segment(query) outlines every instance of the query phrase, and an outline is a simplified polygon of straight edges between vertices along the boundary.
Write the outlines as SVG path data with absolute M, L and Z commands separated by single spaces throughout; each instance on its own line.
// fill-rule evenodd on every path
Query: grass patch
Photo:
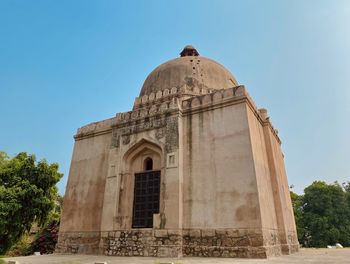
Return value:
M 28 253 L 29 248 L 35 237 L 35 235 L 29 233 L 25 233 L 18 242 L 11 247 L 9 251 L 6 252 L 7 257 L 11 257 L 22 256 L 28 255 L 29 251 Z

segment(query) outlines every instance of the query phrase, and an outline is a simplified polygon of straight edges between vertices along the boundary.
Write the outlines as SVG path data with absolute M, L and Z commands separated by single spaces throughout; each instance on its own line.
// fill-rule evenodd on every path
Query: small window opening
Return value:
M 144 170 L 148 171 L 149 170 L 153 170 L 153 161 L 152 159 L 148 157 L 148 159 L 147 157 L 144 161 Z

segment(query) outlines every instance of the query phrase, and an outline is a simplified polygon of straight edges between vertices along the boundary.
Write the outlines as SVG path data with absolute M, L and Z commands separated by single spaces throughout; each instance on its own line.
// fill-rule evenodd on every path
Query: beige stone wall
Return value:
M 298 247 L 297 235 L 293 211 L 291 201 L 288 182 L 284 164 L 283 154 L 281 150 L 280 143 L 273 130 L 273 129 L 268 122 L 264 127 L 265 138 L 267 146 L 267 150 L 269 157 L 269 164 L 271 173 L 272 185 L 274 191 L 277 221 L 278 223 L 280 239 L 282 244 L 284 244 L 283 251 L 287 252 L 294 251 L 293 247 L 296 248 Z
M 276 210 L 274 202 L 273 192 L 270 171 L 268 160 L 268 155 L 266 147 L 264 133 L 264 129 L 261 120 L 255 111 L 256 110 L 249 107 L 247 107 L 247 115 L 249 124 L 251 147 L 253 157 L 254 161 L 254 166 L 256 177 L 257 184 L 258 188 L 259 204 L 261 211 L 262 228 L 267 229 L 272 229 L 277 230 L 278 228 L 276 217 Z
M 105 187 L 105 181 L 107 173 L 107 167 L 110 143 L 111 133 L 108 133 L 97 136 L 84 138 L 75 142 L 68 181 L 64 201 L 60 228 L 60 232 L 67 232 L 98 231 L 100 230 L 101 213 L 103 204 L 103 199 Z
M 183 131 L 184 141 L 184 228 L 257 228 L 261 227 L 259 200 L 257 193 L 257 182 L 251 146 L 249 127 L 247 116 L 247 107 L 245 102 L 237 103 L 202 111 L 201 110 L 188 112 L 184 117 Z
M 230 228 L 242 230 L 252 230 L 260 229 L 263 236 L 264 246 L 268 255 L 278 255 L 282 253 L 290 253 L 298 250 L 298 245 L 287 179 L 284 166 L 283 155 L 280 148 L 280 141 L 265 112 L 259 112 L 253 101 L 242 87 L 238 87 L 231 90 L 218 91 L 212 94 L 186 100 L 183 104 L 184 108 L 183 119 L 183 135 L 184 147 L 183 151 L 184 181 L 184 228 Z
M 276 160 L 277 165 L 278 163 L 277 169 L 279 177 L 280 188 L 281 188 L 283 194 L 281 197 L 283 211 L 286 217 L 285 218 L 286 230 L 289 232 L 295 232 L 296 230 L 293 211 L 292 207 L 290 194 L 287 176 L 286 173 L 283 154 L 280 147 L 280 144 L 274 138 L 273 142 L 273 146 Z

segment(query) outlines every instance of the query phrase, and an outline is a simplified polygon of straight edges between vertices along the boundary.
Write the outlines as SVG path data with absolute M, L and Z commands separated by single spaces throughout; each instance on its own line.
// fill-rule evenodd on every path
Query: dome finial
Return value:
M 191 45 L 187 45 L 187 47 L 186 45 L 180 54 L 181 57 L 188 56 L 199 56 L 199 54 L 197 50 Z

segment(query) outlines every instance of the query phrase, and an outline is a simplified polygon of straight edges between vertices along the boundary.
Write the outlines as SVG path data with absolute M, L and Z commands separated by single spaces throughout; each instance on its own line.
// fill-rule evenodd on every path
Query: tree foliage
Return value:
M 293 207 L 296 220 L 299 242 L 305 246 L 318 247 L 325 247 L 328 245 L 333 245 L 336 243 L 340 243 L 345 246 L 350 246 L 350 213 L 349 192 L 342 188 L 338 183 L 330 184 L 320 181 L 315 181 L 304 190 L 304 195 L 298 195 L 294 193 L 291 193 Z
M 297 194 L 291 191 L 291 197 L 292 203 L 295 219 L 297 229 L 298 239 L 300 241 L 304 241 L 305 233 L 305 231 L 303 221 L 303 196 Z
M 35 156 L 23 152 L 10 159 L 6 153 L 0 151 L 0 253 L 6 252 L 12 245 L 18 241 L 25 232 L 29 231 L 34 221 L 40 226 L 45 224 L 54 208 L 57 195 L 57 189 L 56 184 L 63 175 L 58 172 L 58 163 L 48 164 L 46 160 L 36 162 Z

